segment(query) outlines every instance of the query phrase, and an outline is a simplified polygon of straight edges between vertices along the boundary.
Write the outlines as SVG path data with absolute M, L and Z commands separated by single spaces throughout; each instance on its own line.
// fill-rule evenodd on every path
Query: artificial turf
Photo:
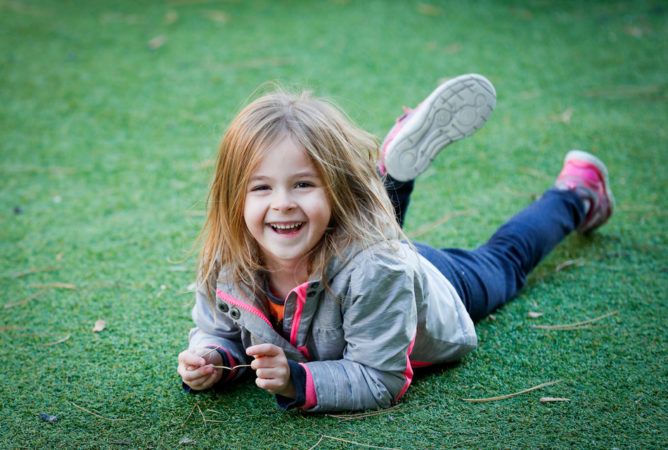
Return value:
M 347 448 L 361 445 L 404 448 L 477 447 L 663 448 L 667 447 L 666 291 L 668 287 L 667 176 L 668 5 L 661 1 L 307 1 L 231 1 L 186 0 L 101 2 L 0 0 L 0 287 L 0 352 L 4 369 L 0 384 L 0 448 L 175 447 Z M 261 84 L 273 80 L 333 98 L 363 127 L 382 137 L 404 105 L 415 105 L 443 79 L 467 72 L 484 73 L 497 87 L 498 105 L 488 124 L 472 138 L 448 148 L 418 182 L 406 226 L 408 234 L 436 246 L 471 248 L 483 242 L 503 221 L 551 185 L 567 149 L 589 150 L 607 162 L 618 204 L 611 222 L 591 237 L 570 236 L 537 270 L 520 297 L 477 326 L 481 347 L 457 364 L 419 374 L 399 407 L 380 415 L 352 419 L 278 411 L 273 398 L 247 381 L 219 393 L 185 394 L 176 373 L 176 355 L 186 346 L 196 253 L 192 246 L 202 222 L 216 147 L 226 124 Z M 508 400 L 469 404 L 461 398 L 496 396 L 555 380 L 562 382 Z M 541 330 L 532 325 L 573 323 L 613 312 L 617 313 L 578 330 Z M 569 398 L 568 402 L 540 403 L 543 396 Z M 59 417 L 53 425 L 40 419 L 41 411 Z M 98 318 L 107 321 L 103 332 L 91 331 Z

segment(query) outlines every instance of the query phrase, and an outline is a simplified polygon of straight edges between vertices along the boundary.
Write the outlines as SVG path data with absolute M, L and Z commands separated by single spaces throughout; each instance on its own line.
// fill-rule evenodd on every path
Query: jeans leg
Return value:
M 388 173 L 383 180 L 385 188 L 391 200 L 395 213 L 396 219 L 400 226 L 403 226 L 404 219 L 410 202 L 410 196 L 414 187 L 414 180 L 411 180 L 403 182 L 393 179 Z
M 451 282 L 462 299 L 469 313 L 474 321 L 479 321 L 516 296 L 521 288 L 525 285 L 527 276 L 550 251 L 581 223 L 585 215 L 585 206 L 574 191 L 550 189 L 540 198 L 500 227 L 487 243 L 472 251 L 446 248 L 438 250 L 422 244 L 416 244 L 418 251 L 441 271 L 446 278 Z

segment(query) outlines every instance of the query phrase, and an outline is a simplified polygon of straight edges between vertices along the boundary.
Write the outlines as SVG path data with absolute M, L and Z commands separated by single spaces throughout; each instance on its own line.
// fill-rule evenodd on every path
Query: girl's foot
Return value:
M 556 181 L 555 187 L 564 190 L 573 190 L 579 195 L 585 205 L 586 215 L 582 223 L 578 228 L 579 233 L 590 232 L 604 224 L 612 215 L 614 207 L 614 198 L 609 186 L 607 169 L 603 162 L 592 154 L 578 150 L 571 150 L 566 155 L 563 168 Z
M 452 79 L 442 84 L 435 90 L 414 110 L 406 109 L 404 115 L 400 117 L 383 142 L 379 167 L 382 175 L 388 174 L 396 180 L 405 181 L 413 179 L 426 170 L 432 161 L 445 146 L 472 134 L 483 125 L 491 113 L 496 103 L 495 89 L 489 80 L 478 74 L 469 74 Z

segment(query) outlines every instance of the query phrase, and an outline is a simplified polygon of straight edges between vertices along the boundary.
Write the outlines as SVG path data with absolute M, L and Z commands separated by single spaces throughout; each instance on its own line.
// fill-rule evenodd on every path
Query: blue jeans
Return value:
M 419 253 L 431 262 L 453 285 L 474 321 L 479 321 L 516 296 L 525 283 L 528 275 L 550 251 L 581 223 L 585 215 L 585 205 L 573 191 L 549 189 L 538 199 L 499 228 L 487 243 L 471 251 L 451 248 L 436 249 L 424 244 L 414 243 Z M 385 186 L 394 206 L 397 219 L 402 226 L 413 188 L 413 181 L 399 182 L 387 176 Z

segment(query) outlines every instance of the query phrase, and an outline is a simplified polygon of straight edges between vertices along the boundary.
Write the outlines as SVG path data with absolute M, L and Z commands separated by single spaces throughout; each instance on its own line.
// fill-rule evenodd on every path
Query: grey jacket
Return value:
M 429 262 L 408 245 L 398 242 L 384 243 L 349 255 L 343 260 L 334 260 L 327 268 L 329 287 L 325 289 L 320 278 L 316 277 L 293 289 L 286 299 L 282 335 L 273 329 L 264 302 L 230 282 L 223 270 L 218 279 L 215 309 L 211 304 L 202 288 L 198 288 L 192 315 L 196 325 L 190 332 L 190 348 L 215 347 L 223 349 L 233 365 L 247 363 L 249 359 L 244 348 L 261 343 L 270 343 L 281 347 L 288 358 L 301 363 L 306 372 L 306 402 L 303 408 L 310 411 L 355 410 L 385 408 L 399 400 L 411 383 L 414 368 L 458 359 L 476 347 L 477 339 L 472 321 L 451 283 Z M 233 371 L 229 378 L 240 376 L 243 369 Z

